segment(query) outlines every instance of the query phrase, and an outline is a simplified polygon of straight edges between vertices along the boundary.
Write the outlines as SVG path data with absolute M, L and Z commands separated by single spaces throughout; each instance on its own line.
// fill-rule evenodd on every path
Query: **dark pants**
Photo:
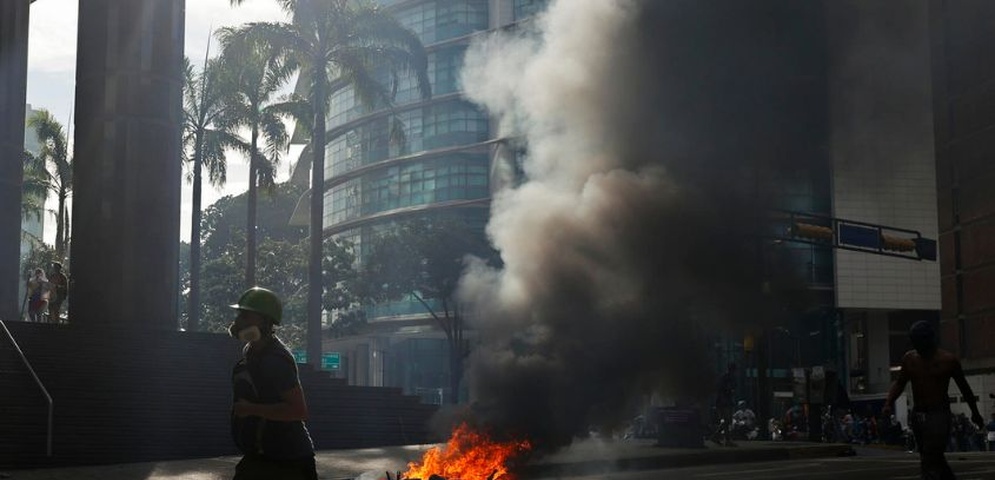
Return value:
M 285 460 L 270 459 L 262 456 L 254 455 L 246 455 L 236 466 L 234 480 L 317 480 L 316 465 L 313 456 L 301 459 Z
M 919 446 L 921 479 L 926 480 L 952 480 L 956 478 L 945 458 L 944 454 L 949 439 L 951 427 L 951 415 L 949 411 L 940 410 L 927 412 L 917 411 L 912 413 L 911 425 Z
M 716 410 L 717 420 L 716 418 L 717 428 L 713 436 L 713 441 L 720 443 L 729 443 L 732 424 L 733 406 L 717 405 Z

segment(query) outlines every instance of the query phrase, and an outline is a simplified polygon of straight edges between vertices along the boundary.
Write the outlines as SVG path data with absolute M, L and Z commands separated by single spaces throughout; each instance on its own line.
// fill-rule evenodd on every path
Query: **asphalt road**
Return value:
M 764 480 L 777 479 L 831 480 L 919 480 L 918 456 L 901 452 L 891 452 L 885 453 L 861 451 L 854 457 L 734 464 L 674 469 L 615 473 L 603 473 L 589 476 L 551 477 L 542 480 L 576 479 L 627 480 Z M 973 452 L 975 453 L 948 454 L 947 458 L 959 480 L 995 480 L 995 453 Z

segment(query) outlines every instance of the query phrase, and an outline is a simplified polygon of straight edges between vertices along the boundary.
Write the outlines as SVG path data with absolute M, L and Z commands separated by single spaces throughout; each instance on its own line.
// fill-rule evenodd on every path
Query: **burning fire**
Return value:
M 474 431 L 465 424 L 461 424 L 454 431 L 450 439 L 444 447 L 433 448 L 426 452 L 420 464 L 416 462 L 409 463 L 408 470 L 401 478 L 408 479 L 429 479 L 433 474 L 449 480 L 514 480 L 515 477 L 508 472 L 508 463 L 517 456 L 530 450 L 532 445 L 527 441 L 495 442 L 484 435 Z

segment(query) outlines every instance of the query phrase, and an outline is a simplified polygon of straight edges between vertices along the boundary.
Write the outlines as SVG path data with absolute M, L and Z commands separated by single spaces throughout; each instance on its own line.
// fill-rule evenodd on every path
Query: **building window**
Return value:
M 472 104 L 458 99 L 402 112 L 396 118 L 402 123 L 406 139 L 404 144 L 392 144 L 390 136 L 391 119 L 384 117 L 373 118 L 331 141 L 326 148 L 326 178 L 342 175 L 363 166 L 393 157 L 421 151 L 472 144 L 487 141 L 490 134 L 489 121 L 485 114 Z
M 515 0 L 513 9 L 515 20 L 520 20 L 534 15 L 546 9 L 549 3 L 549 0 Z
M 327 224 L 331 226 L 389 210 L 454 200 L 470 200 L 487 198 L 490 194 L 489 185 L 488 158 L 487 154 L 453 154 L 426 160 L 388 167 L 334 187 L 326 198 Z
M 488 0 L 465 0 L 461 1 L 451 0 L 438 0 L 433 2 L 420 3 L 397 11 L 394 16 L 403 25 L 412 31 L 427 45 L 470 34 L 476 31 L 488 29 Z

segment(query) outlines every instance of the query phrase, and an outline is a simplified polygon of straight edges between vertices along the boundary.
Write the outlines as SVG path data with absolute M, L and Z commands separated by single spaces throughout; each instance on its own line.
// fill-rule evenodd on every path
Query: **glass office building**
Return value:
M 475 34 L 507 27 L 538 12 L 548 4 L 548 0 L 382 0 L 378 2 L 421 39 L 428 53 L 428 74 L 432 88 L 431 100 L 421 99 L 413 76 L 401 77 L 392 112 L 368 110 L 361 105 L 351 87 L 340 90 L 331 97 L 327 128 L 341 132 L 326 144 L 324 234 L 351 242 L 362 259 L 375 236 L 407 219 L 443 216 L 465 222 L 483 237 L 489 213 L 492 189 L 490 171 L 499 141 L 486 112 L 462 98 L 459 81 L 464 55 Z M 358 384 L 399 386 L 410 392 L 435 392 L 446 385 L 446 345 L 439 332 L 430 332 L 431 318 L 419 301 L 401 301 L 371 307 L 366 315 L 377 334 L 361 350 L 364 357 L 353 361 L 370 366 L 349 371 L 350 380 Z M 406 137 L 404 143 L 391 142 L 391 122 L 400 120 Z M 410 332 L 409 338 L 397 332 Z

